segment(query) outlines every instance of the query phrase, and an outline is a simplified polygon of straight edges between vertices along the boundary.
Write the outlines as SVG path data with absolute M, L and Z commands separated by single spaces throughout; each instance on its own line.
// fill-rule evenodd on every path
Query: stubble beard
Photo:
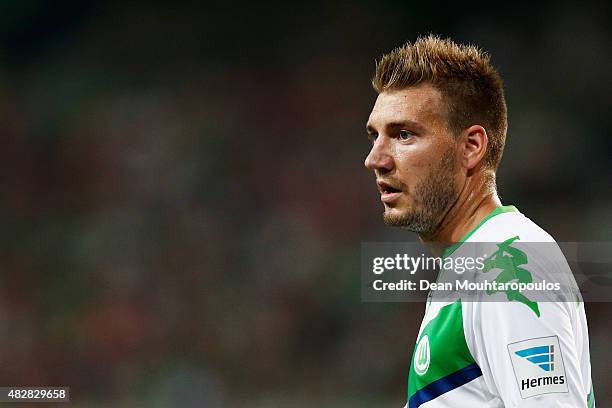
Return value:
M 386 225 L 401 227 L 419 234 L 431 234 L 436 230 L 450 206 L 455 202 L 459 194 L 454 184 L 455 163 L 454 150 L 450 147 L 443 155 L 439 163 L 422 182 L 413 189 L 413 205 L 402 214 L 394 215 L 385 211 L 383 217 Z

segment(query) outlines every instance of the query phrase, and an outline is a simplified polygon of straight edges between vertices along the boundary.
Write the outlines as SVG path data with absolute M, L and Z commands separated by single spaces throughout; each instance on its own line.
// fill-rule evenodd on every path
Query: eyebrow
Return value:
M 400 128 L 404 128 L 407 127 L 413 129 L 418 132 L 420 131 L 424 131 L 425 129 L 423 126 L 416 122 L 409 120 L 403 120 L 401 121 L 395 121 L 386 123 L 384 127 L 388 130 L 392 130 Z M 366 126 L 366 129 L 369 134 L 377 133 L 375 127 L 368 123 Z

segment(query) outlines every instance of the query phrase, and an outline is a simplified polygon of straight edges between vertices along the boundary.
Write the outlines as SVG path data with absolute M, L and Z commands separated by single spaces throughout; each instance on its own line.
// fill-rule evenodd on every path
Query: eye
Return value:
M 372 145 L 373 144 L 374 144 L 378 136 L 378 134 L 374 133 L 369 133 L 368 136 L 368 138 Z
M 414 134 L 409 131 L 405 130 L 401 130 L 400 129 L 398 138 L 405 141 L 410 139 L 413 135 Z

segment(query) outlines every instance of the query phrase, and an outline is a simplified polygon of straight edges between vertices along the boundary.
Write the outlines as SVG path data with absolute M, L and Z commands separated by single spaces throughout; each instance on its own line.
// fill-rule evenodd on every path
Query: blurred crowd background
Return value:
M 74 406 L 224 407 L 400 407 L 405 403 L 408 366 L 424 306 L 416 303 L 365 303 L 360 300 L 359 257 L 361 241 L 414 240 L 414 235 L 384 227 L 373 177 L 362 165 L 369 147 L 364 126 L 376 95 L 369 85 L 376 57 L 429 31 L 479 45 L 490 52 L 505 81 L 509 111 L 508 143 L 497 180 L 503 204 L 513 204 L 561 241 L 608 241 L 612 239 L 610 175 L 612 68 L 610 10 L 598 3 L 544 2 L 469 5 L 403 1 L 353 2 L 309 2 L 298 5 L 239 2 L 223 4 L 156 2 L 76 2 L 4 1 L 0 7 L 0 113 L 2 128 L 0 156 L 0 385 L 70 385 Z M 612 304 L 607 303 L 587 304 L 595 391 L 598 407 L 611 405 L 610 357 Z

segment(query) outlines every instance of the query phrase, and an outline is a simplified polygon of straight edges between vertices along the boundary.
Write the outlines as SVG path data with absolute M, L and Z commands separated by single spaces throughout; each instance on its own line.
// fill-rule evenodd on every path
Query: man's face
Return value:
M 460 179 L 458 166 L 456 140 L 447 126 L 446 113 L 440 92 L 430 84 L 425 83 L 400 90 L 386 91 L 379 94 L 367 124 L 368 134 L 373 143 L 372 148 L 365 160 L 365 167 L 374 171 L 384 207 L 384 218 L 386 225 L 401 226 L 418 233 L 428 235 L 436 231 L 444 216 L 457 199 Z

